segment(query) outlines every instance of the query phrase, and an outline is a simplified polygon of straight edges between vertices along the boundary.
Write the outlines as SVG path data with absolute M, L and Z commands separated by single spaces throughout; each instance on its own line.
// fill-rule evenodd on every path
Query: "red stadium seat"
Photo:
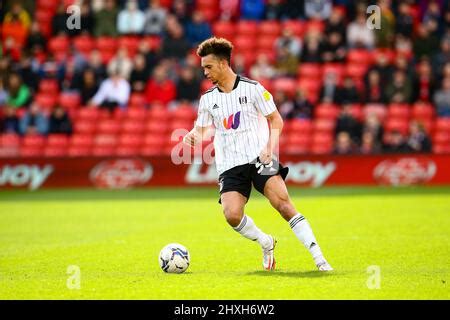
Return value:
M 266 21 L 261 21 L 258 26 L 258 35 L 263 36 L 269 36 L 276 37 L 280 35 L 282 29 L 281 26 L 280 22 L 279 22 L 275 20 L 264 20 Z
M 288 121 L 287 124 L 288 127 L 291 132 L 296 132 L 304 134 L 307 134 L 311 132 L 313 127 L 311 120 L 307 119 L 293 119 L 295 120 Z
M 0 134 L 0 148 L 6 147 L 10 148 L 11 147 L 19 147 L 20 145 L 21 139 L 19 135 L 11 133 Z
M 115 134 L 119 132 L 121 128 L 121 126 L 120 121 L 118 121 L 114 119 L 104 119 L 99 122 L 97 128 L 99 133 L 106 134 Z
M 78 51 L 86 56 L 90 54 L 90 52 L 94 49 L 96 44 L 94 39 L 91 37 L 87 35 L 80 35 L 82 36 L 78 36 L 73 39 L 73 44 L 74 46 Z
M 136 93 L 132 93 L 130 96 L 129 102 L 128 103 L 130 107 L 143 107 L 147 105 L 147 103 L 146 98 L 144 94 Z
M 38 90 L 41 94 L 50 95 L 54 95 L 58 94 L 59 90 L 59 88 L 58 81 L 53 79 L 41 79 L 39 82 L 39 90 Z
M 170 114 L 166 107 L 158 105 L 155 105 L 151 107 L 148 113 L 148 119 L 162 121 L 166 121 L 170 118 Z
M 70 43 L 69 38 L 66 36 L 57 36 L 51 38 L 48 43 L 48 48 L 52 53 L 56 55 L 59 53 L 64 53 L 68 52 Z
M 322 68 L 322 72 L 323 76 L 324 76 L 329 73 L 335 73 L 338 79 L 338 82 L 341 82 L 343 78 L 345 71 L 345 65 L 337 63 L 325 63 Z
M 95 122 L 88 120 L 79 119 L 75 121 L 74 126 L 74 131 L 75 133 L 86 134 L 92 134 L 97 130 L 97 126 Z
M 197 10 L 201 11 L 204 17 L 205 21 L 211 23 L 217 20 L 220 14 L 220 12 L 219 8 L 211 7 L 203 7 L 205 8 L 200 8 Z
M 143 108 L 128 108 L 126 111 L 126 118 L 130 120 L 145 120 L 147 116 L 147 109 Z M 118 109 L 116 110 L 120 110 L 122 109 Z
M 100 118 L 100 110 L 96 108 L 88 107 L 84 107 L 80 109 L 79 109 L 77 113 L 77 119 L 80 120 L 91 121 L 95 121 Z
M 64 149 L 68 146 L 69 140 L 69 139 L 66 135 L 62 134 L 50 134 L 47 138 L 47 146 L 55 147 L 56 148 L 64 148 Z
M 317 105 L 314 111 L 315 111 L 315 118 L 318 119 L 324 119 L 335 120 L 338 116 L 340 111 L 338 106 L 333 104 L 321 104 Z
M 160 150 L 162 149 L 165 144 L 169 142 L 169 137 L 165 135 L 154 133 L 156 134 L 149 134 L 145 135 L 144 139 L 143 144 L 146 148 L 154 148 Z
M 116 39 L 112 37 L 107 37 L 103 36 L 96 39 L 96 47 L 99 51 L 103 52 L 107 51 L 108 52 L 116 52 L 118 47 L 118 44 Z
M 366 73 L 368 68 L 368 65 L 366 65 L 358 63 L 349 63 L 346 65 L 345 74 L 345 75 L 351 77 L 355 79 L 362 79 Z
M 385 127 L 386 132 L 398 131 L 404 135 L 408 135 L 407 134 L 409 130 L 409 124 L 407 120 L 401 119 L 388 119 L 385 124 L 384 129 Z
M 450 145 L 450 132 L 448 132 L 438 131 L 440 132 L 436 132 L 433 137 L 433 143 L 437 144 L 446 145 Z
M 119 140 L 118 142 L 119 146 L 130 147 L 138 147 L 142 145 L 144 139 L 142 134 L 128 134 L 126 133 L 119 136 Z
M 412 116 L 414 119 L 423 120 L 429 120 L 433 119 L 434 115 L 434 109 L 432 105 L 431 104 L 423 103 L 415 103 L 412 109 Z
M 138 135 L 142 134 L 146 129 L 145 122 L 141 120 L 133 119 L 131 120 L 126 120 L 121 122 L 121 130 L 122 132 L 127 133 Z
M 308 20 L 306 26 L 306 31 L 307 33 L 312 31 L 322 33 L 325 29 L 325 25 L 324 21 L 315 19 L 311 19 L 313 20 Z
M 298 69 L 298 75 L 300 79 L 304 78 L 319 81 L 323 80 L 322 79 L 322 65 L 317 63 L 301 63 Z
M 371 51 L 363 49 L 352 49 L 348 51 L 347 56 L 347 63 L 352 64 L 369 65 L 373 63 L 373 56 L 371 52 Z
M 67 155 L 70 157 L 77 157 L 90 156 L 91 154 L 91 148 L 87 147 L 77 146 L 70 146 L 68 150 Z
M 434 144 L 432 148 L 434 153 L 439 154 L 450 154 L 450 145 L 446 144 Z
M 169 130 L 169 126 L 167 122 L 166 121 L 156 120 L 149 120 L 145 125 L 147 133 L 148 132 L 154 133 L 157 134 L 161 134 L 166 132 Z
M 387 109 L 385 105 L 381 104 L 366 104 L 363 108 L 364 117 L 366 117 L 370 114 L 375 114 L 381 122 L 382 121 L 383 121 L 387 114 Z
M 112 134 L 99 134 L 94 137 L 94 146 L 95 148 L 99 146 L 102 147 L 115 147 L 117 144 L 117 139 L 116 135 Z
M 32 146 L 30 147 L 25 146 L 21 147 L 21 148 L 19 152 L 21 158 L 22 157 L 42 157 L 44 152 L 44 150 L 42 147 L 38 147 Z
M 258 23 L 254 21 L 248 20 L 240 20 L 236 23 L 235 27 L 236 35 L 241 36 L 255 37 L 258 36 Z
M 50 110 L 56 105 L 57 101 L 57 95 L 49 93 L 39 93 L 35 96 L 34 100 L 43 110 L 48 111 Z
M 222 37 L 231 40 L 233 40 L 235 35 L 236 35 L 235 27 L 234 23 L 226 21 L 218 21 L 213 24 L 212 29 L 214 36 L 218 37 Z
M 104 157 L 111 156 L 115 155 L 115 147 L 105 146 L 95 146 L 94 148 L 93 146 L 91 153 L 93 156 L 100 157 Z
M 138 49 L 140 39 L 139 37 L 131 36 L 123 36 L 118 38 L 118 47 L 123 47 L 127 49 L 128 55 L 129 57 L 133 57 L 136 53 Z
M 282 29 L 290 29 L 293 33 L 295 35 L 298 37 L 303 38 L 303 36 L 306 30 L 306 23 L 302 21 L 298 20 L 286 20 L 282 22 Z
M 197 115 L 197 113 L 192 105 L 187 104 L 183 104 L 173 111 L 172 114 L 173 119 L 180 120 L 189 120 L 194 121 Z
M 256 44 L 258 52 L 259 53 L 266 51 L 269 53 L 273 53 L 275 56 L 275 43 L 277 39 L 277 36 L 271 35 L 265 35 L 263 34 L 256 39 Z
M 44 146 L 45 142 L 46 141 L 44 136 L 36 135 L 27 135 L 23 137 L 22 142 L 22 146 L 24 147 L 41 148 Z
M 70 92 L 71 93 L 65 92 L 64 92 L 59 95 L 59 104 L 64 108 L 68 110 L 74 109 L 78 108 L 81 104 L 81 98 L 79 94 Z
M 256 42 L 254 38 L 254 35 L 250 35 L 244 34 L 246 35 L 237 35 L 234 39 L 233 45 L 237 52 L 250 51 L 252 51 L 256 49 Z
M 70 140 L 70 143 L 71 147 L 77 147 L 81 148 L 88 149 L 93 145 L 94 141 L 94 136 L 91 134 L 85 134 L 79 133 L 81 134 L 73 134 Z
M 329 133 L 333 132 L 334 129 L 336 124 L 335 121 L 328 119 L 315 119 L 313 123 L 314 132 L 317 133 Z
M 273 86 L 273 90 L 276 91 L 280 91 L 285 92 L 288 96 L 293 97 L 295 94 L 297 89 L 297 85 L 296 80 L 295 80 L 291 78 L 280 78 L 273 80 L 272 84 Z
M 440 117 L 442 118 L 437 118 L 436 122 L 436 126 L 435 128 L 436 132 L 450 132 L 450 118 Z
M 388 118 L 398 118 L 408 120 L 410 116 L 410 106 L 407 104 L 390 104 L 388 108 L 388 110 L 387 114 Z
M 114 149 L 115 153 L 116 156 L 125 157 L 132 156 L 136 156 L 140 154 L 140 148 L 138 147 L 124 146 L 120 146 Z
M 66 148 L 61 147 L 47 146 L 44 150 L 44 156 L 47 157 L 65 157 L 68 153 L 68 149 Z

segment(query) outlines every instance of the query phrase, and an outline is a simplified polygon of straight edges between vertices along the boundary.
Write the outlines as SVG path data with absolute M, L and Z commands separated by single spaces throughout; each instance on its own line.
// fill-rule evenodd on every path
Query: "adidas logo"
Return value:
M 220 107 L 216 104 L 214 104 L 213 109 L 216 109 Z
M 312 247 L 316 246 L 316 243 L 312 242 L 309 248 L 311 249 Z

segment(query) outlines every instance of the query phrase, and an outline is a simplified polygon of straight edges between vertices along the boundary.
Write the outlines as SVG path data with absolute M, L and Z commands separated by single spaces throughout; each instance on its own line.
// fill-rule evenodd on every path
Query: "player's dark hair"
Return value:
M 233 47 L 232 43 L 224 38 L 220 38 L 212 37 L 202 42 L 198 47 L 197 52 L 198 56 L 203 57 L 212 54 L 216 56 L 221 59 L 225 59 L 231 66 L 231 54 Z

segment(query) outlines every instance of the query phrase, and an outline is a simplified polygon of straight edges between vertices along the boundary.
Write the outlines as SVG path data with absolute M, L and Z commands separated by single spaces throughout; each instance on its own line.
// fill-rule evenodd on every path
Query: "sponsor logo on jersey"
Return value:
M 247 98 L 246 96 L 242 96 L 240 97 L 239 98 L 239 103 L 242 104 L 247 104 Z
M 228 118 L 223 119 L 223 124 L 225 128 L 225 129 L 229 130 L 230 129 L 236 129 L 239 127 L 240 123 L 240 116 L 241 112 L 240 111 L 235 114 L 230 115 Z

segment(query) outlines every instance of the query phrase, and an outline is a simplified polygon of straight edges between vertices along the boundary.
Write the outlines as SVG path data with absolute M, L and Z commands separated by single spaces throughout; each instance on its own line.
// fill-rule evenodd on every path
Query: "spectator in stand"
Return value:
M 342 88 L 339 91 L 337 99 L 339 104 L 351 104 L 360 103 L 361 101 L 359 90 L 358 90 L 352 77 L 348 76 L 344 78 L 344 79 Z
M 365 89 L 365 96 L 364 101 L 367 103 L 385 103 L 384 90 L 384 88 L 381 83 L 380 73 L 376 70 L 371 70 L 368 75 L 367 84 L 366 82 Z
M 162 35 L 164 28 L 165 23 L 167 14 L 167 10 L 160 5 L 160 0 L 149 0 L 149 8 L 146 10 L 145 15 L 144 33 L 148 35 Z
M 444 25 L 441 12 L 444 12 L 441 7 L 438 1 L 434 0 L 428 1 L 428 6 L 426 10 L 423 15 L 422 22 L 423 23 L 428 26 L 429 32 L 439 37 L 443 34 L 444 30 Z
M 304 91 L 302 89 L 298 89 L 296 92 L 295 99 L 294 97 L 292 108 L 286 115 L 286 119 L 308 119 L 312 118 L 313 105 L 312 104 L 307 98 Z
M 191 47 L 197 47 L 199 43 L 200 43 L 206 39 L 211 37 L 212 33 L 210 24 L 206 21 L 202 12 L 198 10 L 193 12 L 191 21 L 186 24 L 186 36 L 189 42 Z
M 407 38 L 411 38 L 413 33 L 414 27 L 414 21 L 411 10 L 411 6 L 409 3 L 405 2 L 400 2 L 398 10 L 399 12 L 396 18 L 396 22 L 395 29 L 396 33 L 400 34 Z
M 390 81 L 391 81 L 393 73 L 393 68 L 390 64 L 389 59 L 386 53 L 378 53 L 375 57 L 375 64 L 371 66 L 368 70 L 366 74 L 366 78 L 369 73 L 373 70 L 375 70 L 379 73 L 382 86 Z
M 95 49 L 95 50 L 91 51 L 86 67 L 90 69 L 95 73 L 95 77 L 98 81 L 102 81 L 107 78 L 107 72 L 105 66 L 102 61 L 101 55 L 99 51 Z
M 48 133 L 48 119 L 45 115 L 41 110 L 39 105 L 35 103 L 30 105 L 29 110 L 25 112 L 25 113 L 20 120 L 19 125 L 19 130 L 22 135 L 33 134 L 37 134 L 44 135 Z
M 404 36 L 398 33 L 395 37 L 394 49 L 397 53 L 397 57 L 403 57 L 408 58 L 413 57 L 413 46 L 412 39 Z
M 413 101 L 431 102 L 436 85 L 433 76 L 430 62 L 428 58 L 426 58 L 421 60 L 417 67 L 417 75 L 414 80 L 413 91 Z
M 303 19 L 305 14 L 304 11 L 304 5 L 299 4 L 299 0 L 285 0 L 284 3 L 283 8 L 284 6 L 284 11 L 283 18 L 288 19 Z
M 69 13 L 68 15 L 66 11 L 66 6 L 64 2 L 60 2 L 57 8 L 56 14 L 53 16 L 52 21 L 52 35 L 55 36 L 68 35 L 72 32 L 67 27 L 67 21 L 69 17 Z
M 46 50 L 46 41 L 47 41 L 43 34 L 41 32 L 39 23 L 37 21 L 33 21 L 26 43 L 26 49 L 30 52 L 42 52 Z
M 31 98 L 31 94 L 30 90 L 27 85 L 24 84 L 20 75 L 16 73 L 12 73 L 9 78 L 7 89 L 8 94 L 9 98 L 8 99 L 7 104 L 15 108 L 18 108 L 22 107 L 27 106 Z
M 410 124 L 410 134 L 408 138 L 407 143 L 411 151 L 418 152 L 431 152 L 432 148 L 431 141 L 426 132 L 424 126 L 420 123 L 416 121 L 412 121 Z
M 128 0 L 126 4 L 126 8 L 125 8 L 119 12 L 117 20 L 117 29 L 120 34 L 129 35 L 138 35 L 142 34 L 144 30 L 145 20 L 145 15 L 140 9 L 139 11 L 138 5 L 136 0 Z
M 95 16 L 95 20 L 94 35 L 98 37 L 101 36 L 112 36 L 114 37 L 118 35 L 116 27 L 117 22 L 118 10 L 116 7 L 115 0 L 106 0 L 102 9 L 96 12 Z
M 373 30 L 367 28 L 366 21 L 366 16 L 364 11 L 358 13 L 356 19 L 347 26 L 347 43 L 350 48 L 358 48 L 373 49 L 375 45 L 375 36 Z
M 98 107 L 105 108 L 112 112 L 117 107 L 124 109 L 127 105 L 129 99 L 130 93 L 130 85 L 127 80 L 123 78 L 118 70 L 114 70 L 110 72 L 110 77 L 102 82 L 98 91 L 88 104 L 93 107 Z
M 107 68 L 108 73 L 112 73 L 114 71 L 119 72 L 120 76 L 127 80 L 129 79 L 131 72 L 133 68 L 133 64 L 132 60 L 128 57 L 128 51 L 126 47 L 120 47 L 116 54 L 110 61 Z
M 339 97 L 339 91 L 337 75 L 333 72 L 329 72 L 324 75 L 324 78 L 322 86 L 319 93 L 320 101 L 324 103 L 338 103 Z
M 182 26 L 178 23 L 167 23 L 167 36 L 162 40 L 161 56 L 165 58 L 170 58 L 182 60 L 185 58 L 187 54 L 190 49 L 190 45 L 184 36 L 184 31 Z
M 445 65 L 449 63 L 450 63 L 450 38 L 443 38 L 441 41 L 441 50 L 432 57 L 433 74 L 437 75 L 438 79 L 442 81 L 442 69 L 443 71 Z
M 374 135 L 370 131 L 366 131 L 362 133 L 361 144 L 359 151 L 362 154 L 376 154 L 381 153 L 382 149 L 380 144 L 376 142 Z
M 436 106 L 436 109 L 438 116 L 443 117 L 450 117 L 450 77 L 446 77 L 442 82 L 442 88 L 436 91 L 434 95 L 433 100 Z
M 31 18 L 29 14 L 22 6 L 20 2 L 16 1 L 17 2 L 13 2 L 11 9 L 5 15 L 3 20 L 2 29 L 2 35 L 4 40 L 8 37 L 12 37 L 14 40 L 14 42 L 21 46 L 25 45 L 28 34 L 31 24 Z
M 134 59 L 134 66 L 130 76 L 130 81 L 131 87 L 133 92 L 144 92 L 148 79 L 149 71 L 147 67 L 146 60 L 145 56 L 141 54 L 136 54 L 135 58 Z
M 333 32 L 327 36 L 323 48 L 322 58 L 323 62 L 337 62 L 341 63 L 345 61 L 346 56 L 347 52 L 346 46 L 340 34 L 336 32 Z
M 381 124 L 379 119 L 376 114 L 372 113 L 371 113 L 367 115 L 362 127 L 362 132 L 369 132 L 373 135 L 375 143 L 381 147 L 384 131 L 383 127 Z
M 389 103 L 411 103 L 413 91 L 412 93 L 412 86 L 411 81 L 407 78 L 405 73 L 401 71 L 394 72 L 392 81 L 387 85 L 386 90 L 386 98 Z
M 6 85 L 8 83 L 10 76 L 12 72 L 11 58 L 8 56 L 0 56 L 0 77 L 2 78 L 3 82 Z M 1 45 L 1 41 L 0 43 Z
M 281 35 L 277 39 L 275 42 L 275 46 L 276 50 L 280 49 L 281 47 L 285 47 L 289 50 L 290 54 L 298 58 L 301 54 L 302 47 L 302 43 L 300 39 L 294 35 L 291 29 L 287 28 L 283 29 Z
M 383 147 L 383 151 L 386 153 L 405 153 L 410 152 L 410 149 L 408 145 L 405 140 L 405 138 L 402 134 L 402 133 L 397 130 L 392 130 L 394 131 L 389 132 L 386 140 L 387 140 L 384 146 Z
M 40 65 L 38 70 L 38 74 L 41 79 L 45 78 L 46 79 L 56 79 L 61 82 L 62 82 L 65 76 L 66 67 L 64 63 L 56 60 L 53 54 L 49 53 L 46 60 Z
M 19 119 L 17 115 L 17 111 L 16 108 L 10 106 L 6 106 L 4 109 L 4 115 L 2 120 L 1 131 L 2 133 L 19 134 Z
M 300 61 L 303 62 L 319 63 L 323 61 L 321 60 L 323 49 L 323 45 L 321 41 L 320 34 L 316 32 L 308 32 L 305 37 L 304 43 L 300 57 Z
M 304 0 L 305 11 L 305 15 L 307 19 L 311 19 L 324 20 L 329 18 L 330 17 L 333 5 L 331 0 Z
M 0 55 L 3 55 L 8 56 L 11 58 L 12 62 L 16 63 L 20 61 L 22 53 L 20 45 L 16 43 L 14 38 L 11 36 L 7 36 L 7 37 L 4 42 L 3 48 L 0 47 Z
M 351 110 L 351 104 L 345 104 L 341 106 L 341 110 L 336 122 L 335 136 L 338 136 L 340 132 L 347 132 L 350 136 L 353 142 L 358 142 L 361 136 L 362 128 L 361 123 L 352 115 Z
M 55 134 L 66 134 L 68 135 L 72 134 L 72 123 L 66 110 L 60 105 L 56 105 L 53 109 L 49 119 L 49 128 L 48 133 Z
M 149 42 L 144 40 L 142 40 L 139 44 L 137 54 L 144 56 L 145 60 L 146 67 L 148 70 L 148 74 L 152 73 L 155 66 L 159 64 L 159 57 L 156 51 L 151 48 Z
M 282 90 L 275 90 L 273 94 L 273 96 L 274 102 L 278 109 L 283 119 L 287 119 L 288 114 L 293 110 L 293 101 L 288 98 L 287 93 Z
M 232 68 L 236 74 L 247 77 L 247 69 L 245 57 L 242 54 L 238 53 L 236 54 L 235 54 L 231 62 L 232 66 Z
M 145 94 L 146 94 L 147 103 L 152 104 L 158 102 L 163 104 L 167 104 L 176 98 L 176 86 L 172 80 L 168 79 L 166 67 L 163 65 L 159 65 L 155 67 L 153 73 L 153 77 L 148 81 Z
M 417 35 L 414 40 L 413 44 L 413 48 L 415 59 L 419 59 L 425 56 L 431 57 L 439 51 L 439 39 L 435 35 L 431 34 L 429 28 L 425 24 L 421 24 L 418 28 Z
M 178 102 L 185 103 L 189 103 L 193 104 L 199 99 L 201 84 L 201 79 L 197 78 L 194 70 L 190 67 L 185 67 L 181 69 L 179 80 L 178 78 L 176 93 L 177 91 L 176 99 Z
M 284 11 L 282 0 L 268 0 L 265 6 L 265 10 L 264 19 L 267 20 L 279 20 L 282 18 Z
M 341 39 L 346 43 L 346 25 L 344 21 L 344 16 L 341 10 L 335 8 L 334 7 L 329 18 L 326 22 L 325 27 L 325 35 L 329 35 L 333 33 L 337 33 L 339 34 Z
M 393 13 L 391 10 L 391 0 L 380 0 L 376 3 L 379 6 L 381 14 L 380 17 L 380 22 L 381 28 L 375 28 L 374 31 L 376 39 L 376 46 L 380 48 L 391 48 L 394 41 L 395 27 L 395 18 Z
M 190 13 L 187 2 L 186 0 L 173 0 L 171 14 L 176 17 L 177 20 L 183 29 L 190 20 Z
M 71 88 L 76 90 L 80 93 L 81 101 L 82 105 L 86 105 L 94 96 L 97 92 L 99 88 L 98 80 L 96 78 L 95 71 L 87 67 L 80 76 L 77 75 L 72 83 Z
M 264 17 L 265 5 L 265 1 L 263 0 L 241 0 L 240 3 L 240 18 L 244 20 L 260 20 Z
M 95 19 L 95 18 L 90 5 L 88 1 L 84 1 L 81 5 L 80 26 L 80 30 L 74 29 L 76 35 L 84 34 L 91 35 L 94 33 Z
M 0 107 L 5 106 L 8 100 L 8 92 L 6 90 L 4 83 L 3 78 L 0 77 Z M 1 116 L 1 112 L 0 113 Z M 0 110 L 1 111 L 1 108 Z
M 220 14 L 220 20 L 228 21 L 232 20 L 236 20 L 239 15 L 240 12 L 239 7 L 239 0 L 219 0 Z
M 296 56 L 292 55 L 287 47 L 281 47 L 277 49 L 277 56 L 275 66 L 276 71 L 276 75 L 280 77 L 294 77 L 297 75 L 298 67 L 298 60 Z
M 251 78 L 256 80 L 267 79 L 271 79 L 275 76 L 276 72 L 276 71 L 272 64 L 270 63 L 268 58 L 266 54 L 259 54 L 257 58 L 255 63 L 250 69 L 250 76 Z
M 347 155 L 356 153 L 356 149 L 354 144 L 352 141 L 348 132 L 342 131 L 343 132 L 339 132 L 336 138 L 335 148 L 334 149 L 333 153 L 339 155 Z

